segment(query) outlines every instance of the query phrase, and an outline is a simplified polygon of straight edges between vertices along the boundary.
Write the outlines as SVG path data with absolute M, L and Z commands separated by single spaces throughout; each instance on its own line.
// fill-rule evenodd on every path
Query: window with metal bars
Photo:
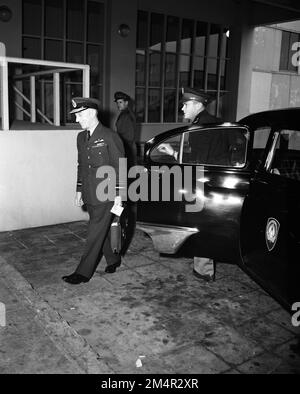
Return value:
M 139 10 L 137 16 L 136 72 L 136 90 L 135 95 L 137 122 L 153 123 L 180 122 L 182 118 L 182 114 L 180 110 L 180 93 L 181 87 L 191 87 L 195 89 L 202 89 L 215 93 L 216 99 L 211 105 L 210 112 L 222 117 L 222 94 L 226 89 L 226 70 L 229 59 L 227 54 L 229 31 L 227 27 L 204 22 Z
M 103 72 L 105 39 L 104 35 L 105 17 L 105 10 L 104 3 L 98 0 L 23 0 L 22 27 L 22 54 L 24 58 L 28 58 L 75 63 L 90 64 L 91 80 L 90 95 L 99 99 L 103 103 Z M 82 95 L 81 72 L 73 72 L 62 76 L 63 87 L 61 105 L 61 112 L 64 116 L 64 123 L 73 121 L 69 113 L 72 97 Z M 43 112 L 51 118 L 52 114 L 52 107 L 51 93 L 53 88 L 52 80 L 40 78 L 37 87 Z M 22 88 L 26 92 L 26 85 Z M 37 71 L 29 70 L 27 65 L 27 71 Z

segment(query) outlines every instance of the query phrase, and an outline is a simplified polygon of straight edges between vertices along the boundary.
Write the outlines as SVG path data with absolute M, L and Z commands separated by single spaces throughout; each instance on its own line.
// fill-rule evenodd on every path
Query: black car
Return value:
M 290 311 L 295 301 L 300 303 L 300 107 L 259 113 L 251 115 L 236 123 L 225 123 L 206 126 L 190 125 L 165 132 L 150 140 L 145 146 L 144 166 L 148 177 L 148 198 L 138 202 L 137 226 L 151 236 L 155 247 L 159 252 L 173 254 L 188 243 L 190 250 L 194 250 L 197 256 L 210 257 L 222 262 L 236 262 L 256 281 Z

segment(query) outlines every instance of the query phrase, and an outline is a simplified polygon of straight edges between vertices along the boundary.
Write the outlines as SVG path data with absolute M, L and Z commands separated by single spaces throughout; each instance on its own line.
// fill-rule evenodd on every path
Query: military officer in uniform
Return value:
M 89 215 L 89 221 L 87 237 L 84 251 L 81 260 L 74 273 L 61 278 L 66 282 L 72 284 L 76 284 L 88 282 L 94 273 L 101 259 L 102 255 L 106 257 L 107 266 L 104 272 L 113 273 L 121 263 L 121 258 L 119 254 L 113 253 L 110 241 L 110 228 L 113 217 L 111 210 L 115 201 L 99 201 L 97 194 L 97 187 L 101 181 L 96 175 L 99 168 L 107 165 L 113 167 L 116 173 L 116 179 L 118 180 L 119 159 L 124 157 L 124 149 L 123 144 L 118 134 L 107 128 L 99 121 L 98 116 L 99 104 L 98 100 L 91 98 L 76 97 L 72 99 L 73 110 L 70 112 L 76 115 L 76 120 L 84 130 L 77 135 L 78 163 L 76 199 L 75 202 L 78 206 L 85 204 Z M 115 203 L 121 204 L 120 197 L 118 197 L 118 189 L 116 193 Z
M 182 110 L 184 113 L 184 119 L 190 120 L 192 124 L 196 124 L 203 125 L 207 124 L 220 123 L 222 120 L 214 116 L 209 113 L 206 108 L 208 104 L 212 102 L 215 98 L 213 95 L 203 91 L 199 91 L 189 88 L 182 88 L 182 100 L 183 105 Z M 194 256 L 193 267 L 193 273 L 196 278 L 210 282 L 215 280 L 215 265 L 214 260 L 206 257 L 202 257 Z M 199 137 L 199 133 L 191 133 L 189 142 L 191 147 L 191 153 L 194 162 L 205 163 L 208 155 L 208 144 L 210 144 L 209 139 L 204 136 Z M 160 151 L 173 156 L 177 160 L 178 153 L 168 144 L 160 144 Z M 217 160 L 216 156 L 217 154 L 217 148 L 212 154 L 211 160 Z M 216 141 L 215 147 L 219 145 L 219 143 L 223 144 L 223 141 Z
M 131 99 L 126 93 L 119 91 L 114 93 L 114 98 L 119 111 L 119 115 L 116 121 L 116 128 L 117 132 L 120 136 L 124 144 L 125 152 L 128 162 L 128 168 L 136 164 L 136 154 L 137 156 L 135 139 L 136 121 L 134 114 L 129 106 Z

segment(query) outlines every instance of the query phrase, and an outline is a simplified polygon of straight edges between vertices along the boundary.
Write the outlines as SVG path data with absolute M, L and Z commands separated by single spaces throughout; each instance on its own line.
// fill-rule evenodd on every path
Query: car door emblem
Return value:
M 279 232 L 280 224 L 277 220 L 273 218 L 269 218 L 267 224 L 265 233 L 265 237 L 268 250 L 268 251 L 272 251 L 275 247 L 278 237 Z

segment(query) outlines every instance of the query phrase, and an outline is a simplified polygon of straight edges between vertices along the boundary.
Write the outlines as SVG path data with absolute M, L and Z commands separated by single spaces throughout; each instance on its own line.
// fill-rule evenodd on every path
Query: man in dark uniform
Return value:
M 212 95 L 203 91 L 199 91 L 189 88 L 182 88 L 182 100 L 183 105 L 182 109 L 184 113 L 184 118 L 190 120 L 192 124 L 196 124 L 203 125 L 207 124 L 220 123 L 222 120 L 212 115 L 207 111 L 206 106 L 216 98 Z M 191 154 L 192 160 L 200 164 L 218 160 L 218 152 L 223 150 L 218 149 L 218 146 L 224 142 L 222 141 L 215 140 L 213 144 L 211 140 L 212 136 L 207 133 L 190 133 L 190 139 L 189 143 L 191 147 Z M 209 282 L 215 280 L 215 264 L 213 259 L 194 256 L 193 274 L 198 278 Z M 174 151 L 169 144 L 161 144 L 160 151 L 174 156 L 177 161 L 178 152 Z M 212 162 L 211 164 L 217 164 Z
M 116 128 L 117 132 L 120 136 L 123 142 L 125 150 L 125 155 L 128 161 L 128 168 L 136 164 L 136 154 L 137 156 L 135 139 L 136 121 L 135 116 L 130 107 L 129 108 L 129 103 L 132 99 L 125 93 L 119 91 L 114 94 L 114 98 L 119 111 L 120 111 L 119 115 L 116 121 Z
M 72 284 L 78 284 L 84 282 L 88 282 L 94 273 L 104 253 L 106 259 L 107 265 L 105 272 L 112 274 L 121 263 L 121 258 L 119 254 L 113 253 L 110 241 L 110 228 L 113 216 L 111 212 L 114 202 L 107 200 L 101 202 L 97 195 L 97 188 L 102 179 L 97 178 L 97 170 L 103 166 L 109 166 L 113 167 L 116 173 L 116 178 L 118 181 L 119 163 L 119 159 L 124 157 L 124 149 L 123 144 L 118 134 L 107 128 L 102 125 L 98 118 L 99 103 L 97 99 L 77 97 L 72 100 L 73 110 L 70 112 L 75 114 L 76 120 L 84 130 L 77 135 L 78 164 L 76 198 L 75 202 L 77 206 L 86 205 L 90 217 L 87 238 L 84 252 L 80 262 L 73 274 L 61 278 L 66 282 Z M 115 197 L 115 204 L 121 204 L 120 197 Z M 117 186 L 116 195 L 118 194 L 118 183 Z
M 130 106 L 132 103 L 130 96 L 123 92 L 117 91 L 114 95 L 114 100 L 116 103 L 119 113 L 115 124 L 116 130 L 123 142 L 125 150 L 125 155 L 127 159 L 127 164 L 128 170 L 137 164 L 137 152 L 135 139 L 136 125 L 136 118 Z M 123 216 L 124 230 L 126 227 L 124 243 L 121 253 L 125 254 L 131 242 L 135 232 L 137 209 L 137 204 L 127 199 L 127 201 L 124 205 L 124 212 Z M 128 185 L 130 185 L 133 180 L 132 178 L 127 179 Z
M 199 164 L 205 163 L 214 164 L 222 163 L 223 155 L 226 150 L 223 143 L 226 143 L 226 138 L 220 136 L 222 135 L 206 132 L 202 133 L 190 133 L 190 139 L 189 143 L 191 147 L 191 160 Z M 215 100 L 215 96 L 206 92 L 200 91 L 199 92 L 192 89 L 187 88 L 182 90 L 183 94 L 182 98 L 183 106 L 184 118 L 190 120 L 192 124 L 204 125 L 209 124 L 220 123 L 221 119 L 212 115 L 207 111 L 206 106 L 210 103 Z

